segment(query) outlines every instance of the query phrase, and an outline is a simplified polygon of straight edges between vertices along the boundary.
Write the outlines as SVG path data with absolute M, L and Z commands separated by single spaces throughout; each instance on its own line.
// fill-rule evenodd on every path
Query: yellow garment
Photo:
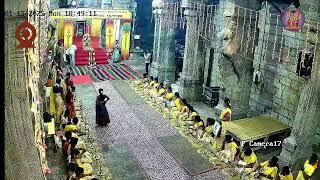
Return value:
M 156 95 L 157 94 L 157 90 L 158 89 L 154 88 L 150 90 L 150 94 L 152 95 Z
M 284 176 L 280 175 L 280 180 L 293 180 L 293 176 L 291 172 L 289 173 L 291 174 Z
M 165 95 L 165 99 L 169 100 L 170 102 L 174 96 L 174 94 L 172 93 L 168 93 Z
M 154 83 L 153 88 L 158 88 L 160 85 L 160 83 Z
M 196 123 L 197 127 L 199 127 L 203 126 L 203 122 L 196 122 L 195 125 Z
M 215 126 L 211 125 L 207 127 L 206 126 L 205 131 L 210 134 L 213 132 L 214 127 Z
M 79 140 L 78 138 L 78 141 L 75 147 L 77 149 L 81 149 L 86 150 L 87 148 L 86 149 L 86 144 L 83 140 Z
M 77 164 L 90 163 L 94 162 L 92 161 L 92 157 L 91 153 L 87 152 L 85 152 L 81 155 L 83 156 L 79 159 L 76 159 Z
M 226 151 L 227 150 L 231 150 L 232 152 L 236 152 L 238 148 L 238 145 L 234 142 L 229 142 L 231 143 L 226 143 L 225 146 Z
M 230 113 L 230 120 L 231 118 L 232 112 L 230 108 L 225 108 L 221 113 L 219 117 L 220 119 L 224 119 L 222 118 L 228 113 Z
M 182 105 L 182 102 L 181 98 L 177 98 L 174 102 L 175 106 L 180 110 Z
M 263 169 L 263 173 L 267 176 L 272 176 L 270 177 L 275 178 L 277 174 L 278 168 L 276 167 L 270 167 L 269 165 L 269 161 L 266 161 L 260 164 L 261 165 Z
M 55 122 L 53 117 L 51 120 L 52 121 L 48 123 L 48 135 L 54 135 L 55 133 Z
M 250 156 L 246 156 L 243 152 L 241 156 L 241 157 L 244 161 L 246 164 L 252 164 L 257 162 L 257 157 L 253 151 L 252 154 Z
M 194 117 L 200 115 L 196 112 L 192 112 L 191 115 L 191 117 Z
M 153 87 L 156 82 L 155 81 L 151 81 L 150 83 L 150 87 Z
M 71 125 L 66 125 L 64 129 L 65 132 L 69 131 L 73 132 L 73 131 L 77 130 L 77 129 L 76 125 L 70 124 Z
M 296 180 L 305 180 L 304 176 L 302 171 L 300 170 L 298 173 Z
M 50 112 L 52 115 L 56 114 L 56 109 L 55 100 L 54 96 L 55 97 L 53 92 L 53 88 L 51 88 L 50 95 Z
M 166 90 L 164 88 L 160 88 L 162 89 L 159 89 L 158 93 L 159 95 L 163 95 L 164 94 Z
M 89 175 L 93 173 L 93 169 L 90 163 L 81 163 L 80 160 L 78 166 L 84 169 L 84 173 L 82 174 L 86 175 Z
M 307 160 L 304 165 L 304 173 L 311 177 L 312 176 L 314 172 L 317 167 L 317 162 L 315 165 L 311 165 L 309 162 L 309 160 Z
M 80 140 L 77 134 L 72 132 L 72 137 L 75 138 L 77 138 L 80 142 Z

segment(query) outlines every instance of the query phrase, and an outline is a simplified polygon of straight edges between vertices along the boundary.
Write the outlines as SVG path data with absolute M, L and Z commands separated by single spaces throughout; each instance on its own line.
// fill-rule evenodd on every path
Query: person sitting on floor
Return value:
M 146 90 L 147 89 L 151 87 L 155 84 L 154 77 L 152 76 L 151 75 L 148 79 L 147 85 L 146 83 L 145 85 Z
M 68 178 L 66 179 L 72 180 L 70 179 L 75 179 L 76 175 L 76 170 L 78 167 L 76 163 L 69 163 L 67 164 Z
M 158 78 L 155 78 L 154 82 L 155 82 L 149 91 L 149 96 L 152 98 L 156 96 L 158 91 L 158 89 L 160 85 L 159 80 L 158 82 Z
M 260 179 L 262 178 L 267 179 L 272 179 L 272 180 L 276 179 L 276 178 L 278 171 L 278 158 L 274 156 L 273 156 L 271 160 L 266 161 L 262 163 L 258 166 L 258 173 L 254 176 Z
M 207 143 L 210 143 L 212 139 L 213 130 L 214 128 L 215 120 L 211 118 L 208 118 L 207 121 L 206 127 L 204 131 L 204 133 L 201 139 L 203 141 Z
M 152 97 L 154 102 L 155 103 L 159 104 L 159 99 L 165 92 L 165 90 L 163 82 L 159 83 L 159 86 L 157 87 L 155 92 Z
M 93 171 L 93 169 L 90 163 L 93 163 L 92 158 L 90 153 L 85 151 L 83 152 L 81 152 L 77 149 L 75 149 L 74 152 L 74 157 L 73 157 L 78 166 L 84 169 L 84 171 L 83 173 L 85 176 L 92 175 Z
M 158 96 L 162 97 L 166 92 L 166 90 L 163 83 L 160 83 L 160 86 L 158 88 Z
M 251 149 L 252 148 L 247 148 L 241 155 L 237 165 L 236 170 L 237 171 L 243 175 L 244 176 L 248 176 L 246 175 L 250 174 L 255 171 L 258 164 L 257 156 L 256 155 Z
M 184 126 L 187 126 L 185 127 L 190 128 L 191 125 L 192 127 L 195 123 L 195 116 L 196 116 L 200 115 L 194 110 L 193 106 L 189 105 L 188 108 L 189 109 L 188 113 L 188 117 L 184 117 L 183 122 L 182 122 Z
M 147 86 L 146 85 L 146 89 L 150 90 L 151 89 L 153 88 L 156 83 L 156 77 L 155 79 L 152 75 L 150 78 L 150 80 Z
M 147 79 L 147 75 L 145 72 L 143 75 L 143 79 L 140 79 L 133 81 L 133 85 L 138 88 L 142 85 L 144 84 L 144 83 L 148 78 Z
M 177 119 L 177 125 L 181 127 L 184 126 L 185 119 L 186 120 L 187 120 L 189 116 L 190 114 L 191 116 L 190 108 L 194 108 L 191 105 L 186 102 L 182 102 L 187 104 L 184 106 L 183 107 L 179 113 Z
M 181 101 L 180 108 L 172 111 L 171 113 L 172 117 L 173 120 L 177 120 L 179 116 L 179 115 L 183 114 L 186 110 L 188 110 L 187 104 L 187 100 L 186 99 L 182 99 Z
M 229 163 L 229 162 L 233 163 L 235 159 L 236 155 L 237 154 L 239 149 L 237 144 L 233 141 L 233 139 L 230 135 L 226 135 L 225 138 L 226 142 L 223 148 L 223 149 L 220 154 L 221 156 L 221 161 L 223 161 L 225 163 Z
M 289 167 L 288 166 L 284 166 L 282 169 L 282 170 L 279 176 L 280 178 L 280 180 L 293 180 L 293 177 L 292 172 L 291 172 Z
M 73 117 L 75 118 L 72 118 L 71 122 L 68 122 L 64 129 L 65 133 L 66 131 L 77 132 L 77 127 L 78 121 L 79 121 L 77 117 Z
M 205 131 L 203 136 L 208 136 L 212 137 L 213 130 L 214 126 L 215 120 L 211 118 L 208 118 L 207 120 L 207 124 L 205 129 L 203 130 Z
M 192 127 L 191 125 L 191 131 L 193 136 L 200 139 L 199 136 L 202 136 L 204 129 L 204 124 L 203 119 L 202 121 L 199 115 L 198 115 L 196 116 L 195 117 L 195 123 Z
M 64 153 L 66 156 L 67 162 L 70 163 L 72 159 L 71 153 L 75 148 L 77 144 L 78 140 L 78 138 L 71 137 L 69 141 L 66 141 L 63 147 L 64 149 Z
M 310 159 L 309 159 L 304 163 L 304 167 L 303 171 L 300 170 L 299 172 L 296 180 L 301 180 L 310 179 L 314 173 L 318 166 L 318 159 L 317 155 L 313 153 Z
M 174 95 L 174 97 L 173 97 L 171 102 L 167 104 L 167 107 L 168 108 L 164 109 L 164 114 L 169 114 L 167 115 L 171 117 L 173 112 L 176 111 L 180 110 L 178 111 L 180 111 L 182 102 L 182 98 L 181 100 L 179 93 L 177 91 Z
M 164 97 L 165 108 L 166 107 L 168 107 L 172 100 L 174 96 L 173 92 L 172 94 L 172 89 L 169 85 L 169 87 L 167 87 L 166 93 Z

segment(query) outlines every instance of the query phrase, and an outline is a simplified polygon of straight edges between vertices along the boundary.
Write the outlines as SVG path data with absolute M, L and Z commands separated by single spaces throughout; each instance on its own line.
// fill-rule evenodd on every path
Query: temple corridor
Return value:
M 213 177 L 216 179 L 226 179 L 220 170 L 197 152 L 188 141 L 179 134 L 177 130 L 164 119 L 161 114 L 151 107 L 130 87 L 126 81 L 105 81 L 86 85 L 78 85 L 76 88 L 77 97 L 81 97 L 82 108 L 84 113 L 84 119 L 87 119 L 89 125 L 93 130 L 97 143 L 101 146 L 107 167 L 111 170 L 114 179 L 205 179 L 209 179 Z M 111 99 L 107 104 L 111 122 L 108 128 L 102 128 L 96 127 L 95 118 L 95 97 L 99 88 L 103 88 L 105 92 Z

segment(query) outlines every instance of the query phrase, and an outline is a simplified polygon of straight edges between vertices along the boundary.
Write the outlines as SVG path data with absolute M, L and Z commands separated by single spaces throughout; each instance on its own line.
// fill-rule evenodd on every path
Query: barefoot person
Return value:
M 103 89 L 99 89 L 99 95 L 97 96 L 96 105 L 96 124 L 99 126 L 107 126 L 110 121 L 108 112 L 106 106 L 105 107 L 106 102 L 110 100 L 110 99 L 107 95 L 103 94 Z

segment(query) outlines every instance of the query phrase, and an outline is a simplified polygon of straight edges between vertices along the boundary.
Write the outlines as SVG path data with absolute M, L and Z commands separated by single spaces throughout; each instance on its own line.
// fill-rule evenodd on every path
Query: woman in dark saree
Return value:
M 98 126 L 107 126 L 110 122 L 109 115 L 107 109 L 105 105 L 107 101 L 109 101 L 110 98 L 107 95 L 103 94 L 103 89 L 99 89 L 99 95 L 97 96 L 96 105 L 96 122 Z

